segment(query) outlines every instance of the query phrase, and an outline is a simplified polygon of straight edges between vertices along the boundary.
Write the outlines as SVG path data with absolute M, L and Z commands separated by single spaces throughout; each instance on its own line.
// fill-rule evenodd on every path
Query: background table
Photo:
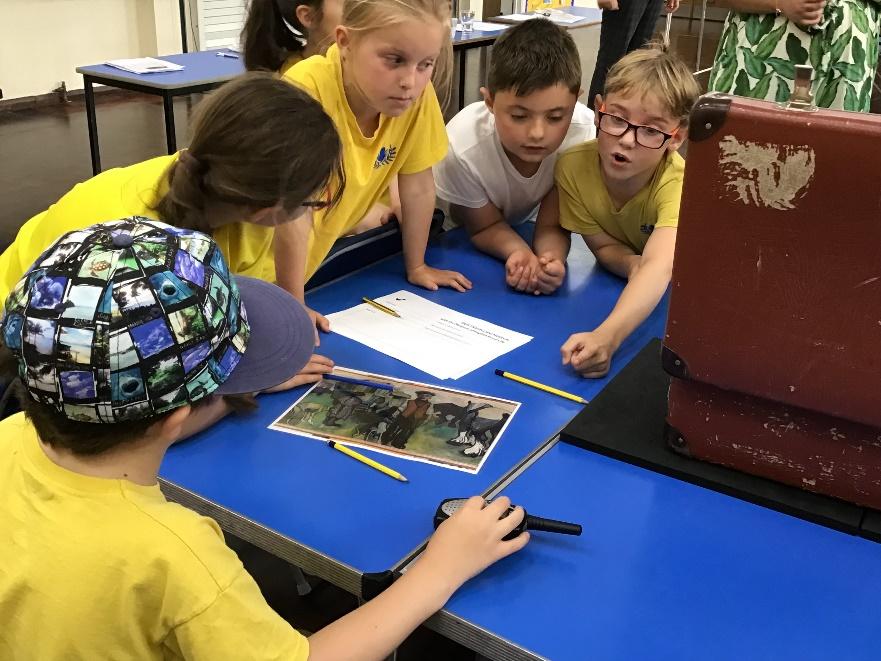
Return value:
M 472 49 L 479 48 L 484 56 L 487 50 L 504 32 L 509 26 L 499 25 L 499 30 L 488 31 L 474 30 L 468 33 L 456 30 L 453 37 L 453 49 L 458 58 L 458 79 L 456 112 L 464 107 L 466 90 L 465 82 L 466 76 L 467 52 Z
M 266 429 L 303 391 L 261 396 L 259 412 L 252 417 L 231 417 L 201 435 L 170 448 L 160 471 L 166 493 L 173 499 L 215 518 L 232 533 L 356 594 L 360 594 L 362 573 L 389 570 L 416 552 L 432 531 L 432 515 L 442 499 L 488 492 L 577 413 L 580 405 L 493 375 L 496 367 L 507 369 L 590 398 L 607 380 L 585 380 L 561 365 L 559 347 L 571 332 L 593 327 L 611 310 L 624 282 L 595 266 L 580 242 L 570 263 L 571 276 L 557 295 L 545 298 L 514 293 L 504 285 L 503 264 L 474 250 L 463 230 L 446 233 L 428 249 L 427 261 L 435 267 L 459 269 L 475 282 L 471 293 L 417 291 L 406 283 L 400 255 L 310 293 L 306 303 L 325 314 L 358 304 L 363 296 L 376 297 L 406 288 L 458 310 L 534 336 L 526 345 L 457 381 L 443 381 L 445 385 L 523 402 L 506 432 L 476 475 L 378 454 L 379 460 L 409 477 L 410 484 L 399 483 L 332 450 L 321 442 Z M 437 381 L 420 371 L 345 338 L 323 334 L 320 351 L 333 358 L 337 365 L 431 383 Z M 649 338 L 660 333 L 664 311 L 659 311 L 620 348 L 612 370 L 626 363 Z
M 504 560 L 464 586 L 428 625 L 494 659 L 550 659 L 560 661 L 624 659 L 800 659 L 881 659 L 881 545 L 826 528 L 593 453 L 560 442 L 501 491 L 533 514 L 583 523 L 585 533 L 579 538 L 536 534 L 522 553 Z
M 197 52 L 164 56 L 160 58 L 183 66 L 184 70 L 164 73 L 136 74 L 103 64 L 78 67 L 76 71 L 83 75 L 91 158 L 93 174 L 101 172 L 100 152 L 93 87 L 95 83 L 158 96 L 163 100 L 166 135 L 168 154 L 174 153 L 177 149 L 174 119 L 173 97 L 207 91 L 215 88 L 244 72 L 242 59 L 218 56 L 216 51 Z
M 185 66 L 181 71 L 162 73 L 136 74 L 104 64 L 77 67 L 76 71 L 83 75 L 91 160 L 93 175 L 101 172 L 100 148 L 93 85 L 98 84 L 159 96 L 163 101 L 167 151 L 170 155 L 177 150 L 173 101 L 174 97 L 203 92 L 216 88 L 245 71 L 241 56 L 237 58 L 218 56 L 217 50 L 161 56 L 161 59 Z M 466 35 L 457 31 L 453 39 L 453 50 L 459 53 L 459 88 L 457 92 L 458 104 L 457 110 L 463 108 L 466 55 L 467 50 L 490 47 L 503 31 L 489 32 L 475 31 Z M 219 49 L 224 52 L 232 52 L 227 49 Z

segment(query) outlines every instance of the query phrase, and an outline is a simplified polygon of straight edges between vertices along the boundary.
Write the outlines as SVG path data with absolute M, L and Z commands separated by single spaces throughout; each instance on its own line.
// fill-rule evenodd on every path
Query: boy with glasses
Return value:
M 564 259 L 570 247 L 570 232 L 580 233 L 602 267 L 629 281 L 613 310 L 594 331 L 573 334 L 561 348 L 563 364 L 571 364 L 582 376 L 597 378 L 607 374 L 613 354 L 630 333 L 646 319 L 665 292 L 671 276 L 685 160 L 676 151 L 686 138 L 688 113 L 700 92 L 689 70 L 676 55 L 651 47 L 631 52 L 612 67 L 607 78 L 604 95 L 595 97 L 597 139 L 569 149 L 559 156 L 554 174 L 560 214 L 554 213 L 554 193 L 543 203 L 536 228 L 535 251 Z M 559 286 L 562 276 L 538 276 L 543 288 Z

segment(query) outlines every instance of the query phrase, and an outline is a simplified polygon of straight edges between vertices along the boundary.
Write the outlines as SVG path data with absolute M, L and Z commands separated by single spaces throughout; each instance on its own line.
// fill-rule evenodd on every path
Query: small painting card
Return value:
M 350 381 L 323 379 L 317 383 L 270 425 L 270 429 L 325 440 L 334 440 L 392 455 L 476 474 L 500 439 L 521 403 L 508 400 L 338 367 L 332 373 Z

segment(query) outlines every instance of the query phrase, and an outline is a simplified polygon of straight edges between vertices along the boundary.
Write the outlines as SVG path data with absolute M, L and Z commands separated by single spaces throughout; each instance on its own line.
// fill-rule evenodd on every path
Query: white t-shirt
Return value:
M 472 208 L 480 208 L 490 202 L 500 210 L 504 218 L 511 224 L 518 224 L 530 218 L 543 198 L 554 184 L 554 167 L 558 154 L 568 148 L 593 138 L 595 134 L 593 112 L 581 103 L 576 103 L 571 124 L 560 148 L 542 161 L 536 173 L 530 177 L 523 177 L 510 161 L 501 144 L 495 126 L 495 118 L 484 102 L 471 103 L 458 113 L 447 125 L 449 149 L 444 160 L 433 167 L 438 197 L 452 204 Z

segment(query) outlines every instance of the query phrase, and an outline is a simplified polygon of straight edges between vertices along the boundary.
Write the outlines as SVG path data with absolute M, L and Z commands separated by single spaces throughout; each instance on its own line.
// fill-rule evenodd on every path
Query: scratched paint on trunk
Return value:
M 720 141 L 720 170 L 723 184 L 728 191 L 733 192 L 738 200 L 745 205 L 783 210 L 795 209 L 797 201 L 805 195 L 813 179 L 815 170 L 815 152 L 808 146 L 779 145 L 742 141 L 729 134 Z

